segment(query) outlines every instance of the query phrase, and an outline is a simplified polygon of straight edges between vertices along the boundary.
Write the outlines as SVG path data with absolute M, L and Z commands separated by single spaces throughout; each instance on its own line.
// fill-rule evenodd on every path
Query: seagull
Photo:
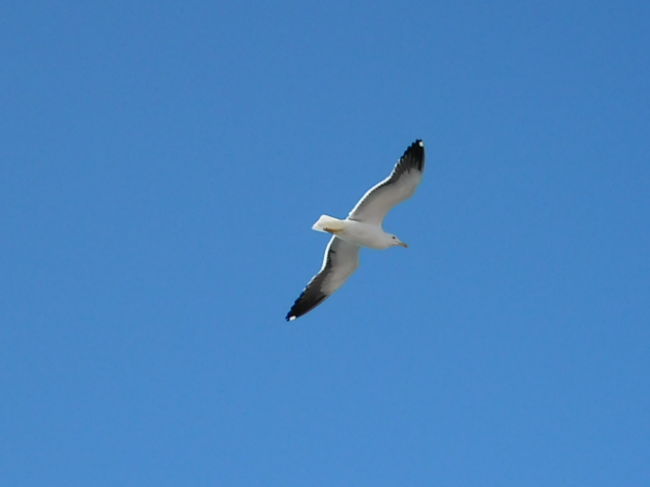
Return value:
M 361 246 L 376 249 L 385 249 L 396 246 L 409 247 L 395 235 L 385 232 L 382 227 L 385 216 L 393 207 L 412 196 L 422 180 L 425 158 L 423 141 L 418 139 L 409 146 L 397 163 L 388 177 L 369 189 L 344 220 L 323 214 L 312 227 L 313 230 L 329 233 L 333 235 L 326 248 L 321 269 L 309 282 L 286 316 L 286 321 L 292 321 L 312 310 L 341 287 L 355 271 L 359 265 L 359 253 Z

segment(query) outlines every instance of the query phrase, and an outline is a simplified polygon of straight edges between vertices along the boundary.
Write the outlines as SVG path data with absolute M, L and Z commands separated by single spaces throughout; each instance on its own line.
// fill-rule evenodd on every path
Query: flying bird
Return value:
M 409 247 L 395 235 L 385 232 L 382 227 L 385 216 L 393 207 L 412 196 L 422 179 L 425 158 L 423 141 L 418 139 L 408 147 L 393 169 L 389 176 L 368 190 L 345 219 L 341 220 L 327 215 L 322 215 L 312 227 L 314 230 L 333 234 L 326 248 L 321 269 L 309 282 L 286 316 L 287 321 L 292 321 L 312 310 L 341 287 L 359 266 L 359 253 L 361 246 L 377 249 L 385 249 L 396 246 Z

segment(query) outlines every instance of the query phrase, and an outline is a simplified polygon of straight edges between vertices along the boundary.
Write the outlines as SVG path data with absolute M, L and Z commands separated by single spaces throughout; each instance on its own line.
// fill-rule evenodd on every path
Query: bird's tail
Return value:
M 344 226 L 343 220 L 338 219 L 327 215 L 322 215 L 318 220 L 312 227 L 313 230 L 329 233 L 332 233 L 343 230 Z

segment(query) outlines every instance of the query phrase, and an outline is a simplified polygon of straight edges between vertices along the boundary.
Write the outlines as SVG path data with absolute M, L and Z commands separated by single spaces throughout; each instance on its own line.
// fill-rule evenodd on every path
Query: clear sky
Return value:
M 0 271 L 0 484 L 8 486 L 647 486 L 650 478 L 650 28 L 650 3 L 642 1 L 446 2 L 171 2 L 29 2 L 4 2 L 0 14 Z M 309 228 L 322 213 L 344 217 L 365 190 L 385 176 L 406 147 L 417 138 L 425 139 L 428 160 L 424 180 L 415 197 L 394 210 L 384 224 L 411 247 L 363 252 L 361 269 L 330 300 L 290 325 L 283 316 L 320 264 L 328 237 Z

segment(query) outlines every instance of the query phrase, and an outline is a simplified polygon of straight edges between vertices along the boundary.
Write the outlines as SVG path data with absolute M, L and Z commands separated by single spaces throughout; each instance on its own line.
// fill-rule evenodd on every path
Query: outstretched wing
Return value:
M 381 226 L 385 216 L 394 206 L 411 197 L 422 180 L 425 157 L 423 141 L 418 139 L 408 147 L 388 177 L 370 189 L 366 193 L 348 215 L 349 219 Z
M 292 321 L 313 309 L 342 286 L 358 267 L 359 263 L 359 246 L 344 241 L 334 236 L 330 241 L 325 251 L 322 267 L 318 274 L 314 276 L 293 305 L 286 317 L 287 321 Z

